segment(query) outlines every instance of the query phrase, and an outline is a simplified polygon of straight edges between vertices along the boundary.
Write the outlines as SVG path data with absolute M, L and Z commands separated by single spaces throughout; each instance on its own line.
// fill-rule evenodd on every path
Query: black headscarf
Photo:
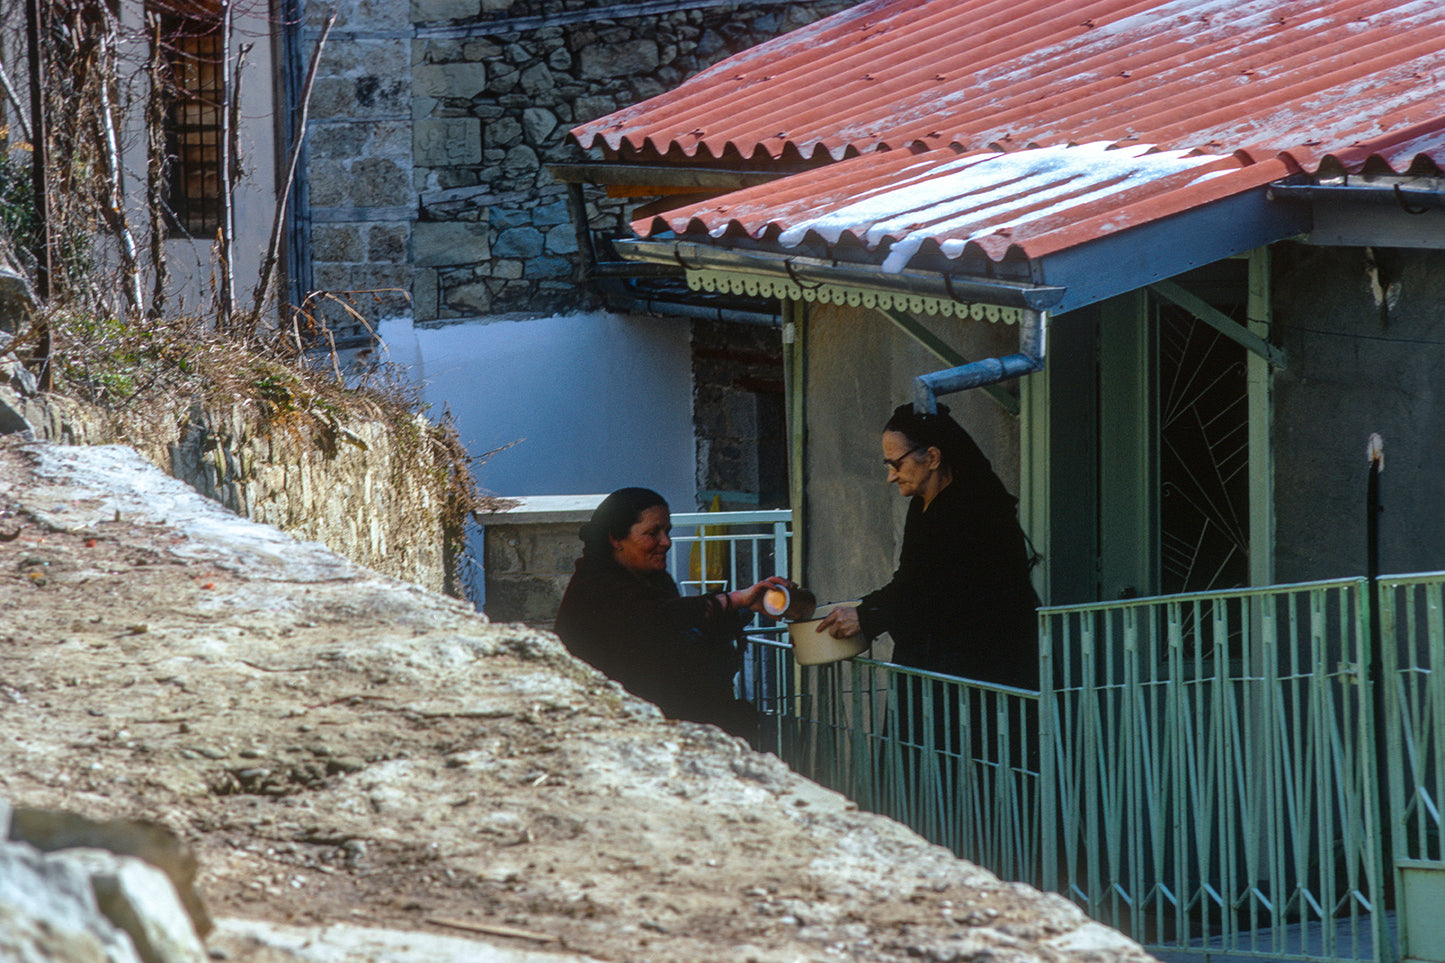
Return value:
M 657 492 L 642 487 L 626 487 L 612 492 L 598 506 L 589 520 L 580 527 L 579 536 L 583 544 L 583 557 L 591 559 L 609 559 L 613 557 L 612 539 L 624 540 L 643 512 L 654 506 L 668 507 L 667 501 Z
M 953 419 L 947 406 L 938 404 L 936 414 L 919 413 L 911 403 L 898 406 L 883 428 L 883 432 L 896 432 L 905 436 L 911 445 L 922 448 L 935 447 L 940 451 L 942 465 L 952 473 L 953 483 L 960 484 L 974 498 L 984 500 L 1001 508 L 1013 509 L 1017 502 L 991 468 L 990 462 L 967 431 Z

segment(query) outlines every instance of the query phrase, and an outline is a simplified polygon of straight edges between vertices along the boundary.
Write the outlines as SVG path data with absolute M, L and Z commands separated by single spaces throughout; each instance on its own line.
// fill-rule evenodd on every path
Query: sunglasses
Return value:
M 904 460 L 910 455 L 924 449 L 925 446 L 920 445 L 916 445 L 895 459 L 890 459 L 884 458 L 883 462 L 885 466 L 893 471 L 899 471 Z

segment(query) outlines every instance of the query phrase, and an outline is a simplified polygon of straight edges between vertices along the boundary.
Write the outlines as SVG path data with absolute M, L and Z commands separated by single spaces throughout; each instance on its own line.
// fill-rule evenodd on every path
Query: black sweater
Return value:
M 716 724 L 736 734 L 741 708 L 733 700 L 732 679 L 738 668 L 736 638 L 743 623 L 742 614 L 726 610 L 714 595 L 681 597 L 673 580 L 666 572 L 634 573 L 610 559 L 578 558 L 555 621 L 555 631 L 570 651 L 618 682 L 631 693 L 658 706 L 669 717 Z
M 894 661 L 902 665 L 1032 689 L 1038 684 L 1037 628 L 1035 610 L 1040 603 L 1029 579 L 1029 552 L 1012 502 L 991 504 L 955 481 L 938 493 L 925 512 L 922 497 L 914 497 L 909 504 L 898 567 L 890 583 L 862 598 L 859 608 L 860 627 L 870 639 L 887 631 L 895 643 Z

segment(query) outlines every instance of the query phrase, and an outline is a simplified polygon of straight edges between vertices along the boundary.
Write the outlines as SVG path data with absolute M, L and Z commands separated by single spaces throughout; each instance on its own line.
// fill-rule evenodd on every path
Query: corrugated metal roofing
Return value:
M 745 237 L 789 250 L 810 243 L 862 246 L 893 271 L 961 257 L 1032 260 L 1253 191 L 1294 173 L 1371 168 L 1440 170 L 1431 158 L 1445 153 L 1445 16 L 1436 0 L 873 0 L 724 61 L 665 95 L 573 129 L 577 141 L 625 159 L 687 163 L 705 159 L 835 159 L 819 168 L 639 221 L 632 226 L 644 238 L 666 231 L 718 239 Z M 1240 231 L 1240 242 L 1268 243 L 1281 222 L 1261 212 L 1257 231 Z
M 962 155 L 948 148 L 917 154 L 904 150 L 867 155 L 683 208 L 632 225 L 641 237 L 667 232 L 768 239 L 787 249 L 818 241 L 828 245 L 851 242 L 885 254 L 884 270 L 899 271 L 919 254 L 954 259 L 972 254 L 998 261 L 1008 258 L 1037 258 L 1073 245 L 1190 209 L 1207 200 L 1260 187 L 1291 173 L 1282 161 L 1246 165 L 1238 157 L 1153 151 L 1141 145 L 1111 149 L 1103 143 Z
M 1436 0 L 1094 0 L 873 0 L 723 61 L 668 93 L 573 129 L 582 147 L 598 143 L 624 155 L 778 158 L 786 152 L 833 157 L 914 143 L 1005 149 L 1096 141 L 1151 143 L 1165 150 L 1243 151 L 1257 160 L 1284 151 L 1310 169 L 1329 152 L 1354 165 L 1374 151 L 1394 167 L 1411 162 L 1410 146 L 1388 142 L 1390 131 L 1417 125 L 1439 130 L 1445 54 L 1445 19 Z

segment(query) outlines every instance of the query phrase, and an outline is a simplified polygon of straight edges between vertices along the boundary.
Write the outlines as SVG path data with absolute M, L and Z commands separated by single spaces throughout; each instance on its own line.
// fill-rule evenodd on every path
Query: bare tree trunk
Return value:
M 222 0 L 221 54 L 222 60 L 222 106 L 219 167 L 220 185 L 220 224 L 217 241 L 221 275 L 219 280 L 217 313 L 220 327 L 224 330 L 230 329 L 234 321 L 234 273 L 232 258 L 234 240 L 232 147 L 233 143 L 234 75 L 230 51 L 233 26 L 233 8 L 231 0 Z
M 152 317 L 162 317 L 166 308 L 168 275 L 165 251 L 165 242 L 169 229 L 165 210 L 166 184 L 170 167 L 165 136 L 167 103 L 167 88 L 162 52 L 160 18 L 152 15 L 148 17 L 151 42 L 147 64 L 148 86 L 145 114 L 147 146 L 147 210 L 150 227 L 150 258 L 154 282 L 149 310 Z
M 137 245 L 125 212 L 123 168 L 116 128 L 116 107 L 112 98 L 111 87 L 117 76 L 116 67 L 117 32 L 113 16 L 107 8 L 103 16 L 97 63 L 100 68 L 95 84 L 100 102 L 96 120 L 101 147 L 101 157 L 105 165 L 105 193 L 102 213 L 120 248 L 121 288 L 128 311 L 137 317 L 144 309 Z
M 32 139 L 30 123 L 21 100 L 4 68 L 4 64 L 0 61 L 0 86 L 3 86 L 7 99 L 12 105 L 15 111 L 15 117 L 19 124 L 22 138 L 28 142 Z
M 309 104 L 321 55 L 337 16 L 334 10 L 325 21 L 310 60 L 300 99 L 300 110 L 298 114 L 284 181 L 280 186 L 268 247 L 262 263 L 252 309 L 252 323 L 257 325 L 269 300 L 285 222 L 288 201 L 294 180 L 309 113 Z
M 45 8 L 40 0 L 30 0 L 27 4 L 27 29 L 32 132 L 32 183 L 40 222 L 36 272 L 36 293 L 41 301 L 48 301 L 53 291 L 53 264 L 52 223 L 48 176 L 49 140 L 45 95 L 46 60 L 42 37 L 46 27 Z M 39 390 L 50 391 L 52 384 L 51 359 L 51 332 L 48 322 L 42 317 L 37 326 L 37 346 L 26 361 L 27 367 L 36 370 Z

